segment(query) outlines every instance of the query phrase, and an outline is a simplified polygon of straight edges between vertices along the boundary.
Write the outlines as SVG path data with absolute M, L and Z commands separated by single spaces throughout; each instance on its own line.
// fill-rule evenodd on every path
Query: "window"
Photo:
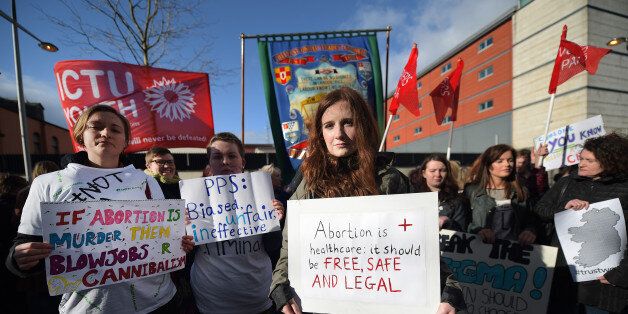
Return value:
M 39 133 L 38 132 L 34 132 L 33 135 L 33 141 L 34 149 L 34 153 L 39 154 L 43 153 L 42 152 L 41 141 L 41 137 Z
M 479 105 L 479 112 L 483 112 L 481 111 L 487 110 L 493 107 L 493 100 L 489 100 L 484 102 L 480 104 Z
M 418 127 L 414 128 L 414 134 L 416 135 L 422 133 L 422 127 Z
M 55 136 L 53 136 L 52 139 L 52 150 L 54 154 L 59 155 L 60 153 L 59 146 L 59 142 L 57 137 Z
M 479 46 L 478 52 L 482 51 L 487 48 L 491 46 L 493 43 L 493 39 L 491 36 L 480 43 Z
M 441 74 L 442 74 L 450 70 L 451 70 L 451 63 L 447 63 L 447 64 L 442 66 L 441 69 Z
M 484 79 L 484 78 L 493 74 L 493 67 L 492 65 L 478 72 L 478 74 L 479 80 Z
M 452 120 L 451 121 L 451 116 L 447 115 L 449 116 L 444 117 L 442 121 L 442 124 L 446 124 L 451 122 Z
M 399 120 L 399 116 L 400 115 L 397 114 L 393 115 L 393 119 L 391 120 L 395 121 Z
M 393 141 L 396 142 L 400 141 L 400 135 L 397 135 L 393 137 Z
M 418 81 L 420 82 L 417 82 L 417 89 L 420 89 L 422 86 L 422 82 Z

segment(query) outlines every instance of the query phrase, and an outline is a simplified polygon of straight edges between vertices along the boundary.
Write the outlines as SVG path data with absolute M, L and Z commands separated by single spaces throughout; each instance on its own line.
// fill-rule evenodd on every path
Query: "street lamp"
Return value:
M 627 43 L 626 48 L 628 51 L 628 38 L 626 37 L 617 37 L 612 39 L 606 44 L 609 46 L 614 46 L 618 45 L 622 43 Z
M 47 51 L 52 52 L 58 51 L 58 47 L 50 43 L 43 41 L 17 22 L 16 9 L 16 5 L 15 0 L 12 0 L 12 17 L 0 10 L 0 16 L 1 16 L 12 24 L 12 31 L 16 80 L 18 111 L 20 123 L 20 130 L 25 172 L 25 176 L 27 180 L 31 181 L 31 164 L 30 153 L 28 147 L 28 131 L 26 121 L 26 113 L 22 82 L 21 66 L 19 48 L 18 32 L 17 29 L 19 28 L 39 42 L 38 46 Z

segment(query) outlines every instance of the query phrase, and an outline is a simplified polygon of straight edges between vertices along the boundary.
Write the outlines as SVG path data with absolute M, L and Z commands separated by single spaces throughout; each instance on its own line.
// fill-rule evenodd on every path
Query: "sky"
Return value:
M 389 92 L 394 89 L 414 42 L 419 46 L 418 72 L 515 5 L 517 0 L 390 0 L 348 1 L 328 0 L 308 1 L 294 0 L 289 2 L 276 0 L 256 1 L 230 0 L 206 0 L 197 9 L 205 19 L 205 26 L 184 39 L 183 46 L 173 50 L 171 56 L 175 58 L 182 54 L 187 55 L 198 46 L 201 37 L 208 38 L 212 46 L 206 55 L 219 70 L 210 77 L 211 98 L 216 132 L 229 131 L 239 135 L 241 131 L 240 90 L 240 34 L 254 35 L 263 34 L 373 29 L 392 27 L 390 38 Z M 16 9 L 18 22 L 44 41 L 52 42 L 61 49 L 55 53 L 44 52 L 37 46 L 37 42 L 20 30 L 19 37 L 24 94 L 27 101 L 43 103 L 47 122 L 67 128 L 53 75 L 53 67 L 56 62 L 77 59 L 110 60 L 106 55 L 92 52 L 68 42 L 76 39 L 73 35 L 54 25 L 42 11 L 59 19 L 66 20 L 70 18 L 68 11 L 56 0 L 18 0 Z M 245 139 L 247 143 L 272 143 L 266 108 L 256 43 L 253 38 L 245 42 Z M 11 23 L 0 18 L 0 97 L 16 99 L 15 75 Z M 379 33 L 378 38 L 383 71 L 385 71 L 385 33 Z M 11 0 L 0 0 L 0 10 L 11 16 Z M 97 16 L 85 13 L 87 18 L 99 23 Z

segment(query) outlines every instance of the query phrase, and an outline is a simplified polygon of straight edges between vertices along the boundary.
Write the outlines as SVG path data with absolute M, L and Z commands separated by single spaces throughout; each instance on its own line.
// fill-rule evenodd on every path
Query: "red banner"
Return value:
M 558 86 L 577 74 L 585 70 L 593 75 L 596 73 L 600 60 L 611 51 L 611 49 L 595 47 L 596 46 L 581 46 L 575 43 L 566 40 L 567 32 L 567 27 L 565 24 L 561 35 L 561 39 L 552 74 L 548 91 L 549 94 L 555 94 Z
M 459 59 L 457 62 L 457 66 L 455 70 L 441 81 L 441 82 L 430 94 L 433 102 L 436 120 L 438 125 L 442 124 L 448 109 L 451 108 L 452 112 L 451 117 L 451 121 L 456 121 L 457 117 L 457 111 L 459 96 L 460 81 L 464 65 L 463 59 Z
M 418 117 L 420 115 L 420 111 L 418 107 L 418 97 L 416 72 L 418 53 L 418 49 L 415 43 L 412 48 L 411 53 L 405 66 L 390 104 L 389 111 L 395 116 L 400 104 L 404 106 L 409 111 L 414 115 Z
M 130 153 L 147 150 L 154 146 L 170 148 L 181 147 L 198 147 L 205 148 L 214 134 L 214 129 L 208 75 L 204 73 L 184 72 L 105 61 L 80 60 L 82 61 L 62 61 L 55 65 L 54 72 L 65 118 L 71 133 L 74 125 L 82 112 L 88 107 L 99 104 L 106 104 L 115 108 L 128 119 L 131 125 L 131 135 L 130 144 L 124 152 Z M 80 150 L 79 146 L 73 141 L 75 151 Z

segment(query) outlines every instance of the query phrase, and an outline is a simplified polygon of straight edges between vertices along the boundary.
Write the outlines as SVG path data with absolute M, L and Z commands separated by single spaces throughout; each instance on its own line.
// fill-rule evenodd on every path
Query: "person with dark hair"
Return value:
M 546 221 L 553 221 L 554 214 L 566 210 L 580 210 L 587 209 L 589 204 L 604 201 L 615 198 L 619 198 L 624 214 L 624 219 L 628 218 L 628 138 L 615 133 L 611 133 L 604 136 L 589 139 L 585 142 L 579 157 L 578 171 L 559 179 L 556 183 L 541 199 L 533 210 Z M 618 266 L 599 276 L 597 281 L 573 283 L 558 237 L 554 235 L 551 244 L 559 248 L 549 304 L 548 313 L 576 313 L 581 309 L 577 308 L 576 301 L 580 307 L 589 306 L 613 313 L 626 313 L 628 309 L 628 250 Z
M 145 173 L 155 178 L 163 192 L 166 199 L 180 199 L 179 182 L 181 180 L 178 176 L 176 170 L 176 166 L 174 158 L 170 151 L 166 148 L 160 147 L 153 147 L 148 150 L 145 156 L 146 168 Z
M 12 244 L 12 241 L 16 234 L 17 229 L 13 223 L 13 215 L 18 191 L 28 185 L 28 182 L 23 178 L 19 176 L 6 173 L 0 173 L 0 256 L 5 260 Z M 0 265 L 0 294 L 7 300 L 21 304 L 25 303 L 24 295 L 19 294 L 16 288 L 18 279 L 9 271 L 5 265 Z M 25 310 L 26 306 L 21 306 L 21 310 Z
M 267 252 L 273 250 L 272 246 L 279 247 L 281 243 L 280 231 L 258 235 L 206 244 L 198 246 L 194 255 L 194 262 L 191 269 L 191 285 L 196 300 L 196 304 L 201 313 L 272 313 L 273 308 L 272 303 L 268 296 L 272 273 L 271 261 Z M 207 148 L 210 170 L 212 175 L 227 175 L 243 173 L 245 167 L 244 146 L 238 137 L 228 132 L 222 132 L 214 135 Z M 272 205 L 281 221 L 285 210 L 283 204 L 275 198 Z
M 291 199 L 308 199 L 408 193 L 412 190 L 407 177 L 382 159 L 377 159 L 377 152 L 379 137 L 375 120 L 371 110 L 358 92 L 349 88 L 342 88 L 328 93 L 319 104 L 314 118 L 309 129 L 309 144 L 306 157 L 300 168 L 303 176 Z M 283 229 L 283 243 L 279 260 L 273 274 L 271 296 L 280 312 L 287 313 L 301 313 L 300 307 L 296 300 L 297 296 L 288 279 L 288 225 Z M 457 310 L 466 308 L 461 291 L 445 265 L 441 262 L 441 276 L 442 300 L 437 313 L 453 313 Z
M 532 151 L 529 149 L 521 149 L 517 151 L 516 158 L 516 172 L 519 179 L 525 186 L 528 189 L 530 201 L 535 202 L 549 189 L 548 177 L 547 173 L 542 165 L 537 165 L 536 158 L 541 158 L 548 154 L 547 145 L 543 144 L 538 148 L 536 152 Z
M 469 212 L 468 205 L 465 199 L 458 194 L 459 187 L 452 173 L 450 162 L 444 156 L 436 154 L 432 154 L 425 158 L 422 164 L 410 173 L 410 179 L 416 192 L 438 192 L 439 206 L 439 227 L 442 229 L 448 229 L 456 231 L 466 231 L 469 218 Z
M 49 295 L 45 274 L 42 272 L 32 277 L 26 278 L 18 278 L 16 285 L 16 291 L 22 294 L 26 299 L 26 306 L 28 313 L 57 313 L 59 304 L 61 299 L 61 295 L 53 296 Z M 17 193 L 12 222 L 13 239 L 17 233 L 23 208 L 30 191 L 30 184 L 22 189 Z M 59 170 L 59 166 L 54 161 L 40 161 L 34 165 L 32 173 L 32 180 L 41 175 Z
M 16 238 L 7 258 L 6 265 L 14 274 L 26 278 L 44 271 L 43 259 L 50 255 L 52 250 L 51 244 L 43 242 L 41 208 L 41 202 L 76 202 L 106 200 L 128 200 L 163 199 L 163 195 L 156 180 L 131 166 L 122 166 L 122 154 L 130 139 L 130 128 L 128 120 L 112 107 L 105 105 L 97 105 L 84 110 L 77 120 L 73 130 L 74 140 L 86 151 L 74 155 L 69 158 L 70 163 L 62 170 L 42 175 L 34 179 L 24 209 Z M 170 274 L 163 274 L 64 294 L 59 305 L 59 313 L 145 313 L 153 311 L 160 313 L 170 313 L 177 310 L 175 297 L 176 289 L 170 278 Z M 91 181 L 109 176 L 110 183 L 100 189 L 89 194 L 83 192 Z M 191 236 L 182 236 L 182 248 L 187 252 L 191 251 L 194 245 Z
M 483 152 L 474 163 L 469 175 L 472 181 L 464 187 L 464 195 L 469 200 L 472 213 L 472 220 L 468 227 L 468 232 L 478 234 L 485 243 L 494 243 L 495 239 L 517 241 L 525 245 L 534 243 L 536 239 L 536 219 L 531 211 L 527 189 L 517 180 L 515 169 L 515 150 L 510 146 L 503 144 L 499 144 L 490 147 Z

